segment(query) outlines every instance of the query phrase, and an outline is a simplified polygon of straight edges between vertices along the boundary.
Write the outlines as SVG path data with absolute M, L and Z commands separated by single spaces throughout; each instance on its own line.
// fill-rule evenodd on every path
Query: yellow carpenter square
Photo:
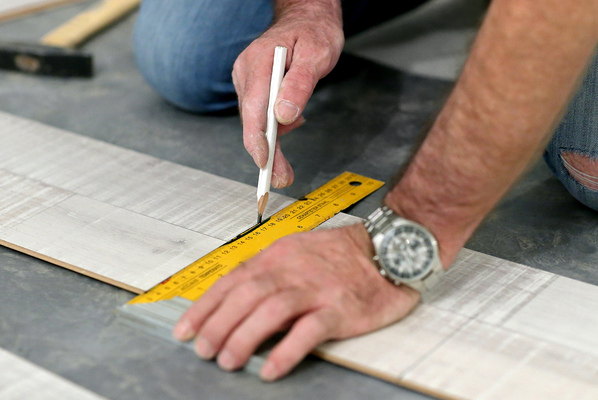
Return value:
M 383 182 L 348 172 L 345 172 L 304 197 L 278 212 L 260 225 L 199 259 L 157 286 L 131 300 L 128 304 L 148 303 L 180 297 L 193 301 L 197 300 L 214 282 L 237 266 L 255 255 L 278 239 L 289 234 L 311 230 L 341 211 L 382 187 Z

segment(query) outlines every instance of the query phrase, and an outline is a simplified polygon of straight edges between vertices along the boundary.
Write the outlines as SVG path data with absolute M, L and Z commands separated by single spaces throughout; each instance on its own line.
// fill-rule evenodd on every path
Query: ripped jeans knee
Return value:
M 563 151 L 560 156 L 564 166 L 574 180 L 589 189 L 594 190 L 598 190 L 598 159 L 587 155 L 572 151 Z
M 598 54 L 589 66 L 587 74 L 576 94 L 570 104 L 566 114 L 557 129 L 544 154 L 544 159 L 555 175 L 575 198 L 587 206 L 598 211 Z
M 584 151 L 560 148 L 552 153 L 549 148 L 544 155 L 545 160 L 555 175 L 570 193 L 574 197 L 584 205 L 598 211 L 598 154 L 592 155 L 586 154 Z

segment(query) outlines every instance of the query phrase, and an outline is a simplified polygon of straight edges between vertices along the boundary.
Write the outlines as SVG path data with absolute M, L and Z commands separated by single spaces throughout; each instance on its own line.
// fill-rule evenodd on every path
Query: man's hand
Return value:
M 233 70 L 233 80 L 239 99 L 239 107 L 242 119 L 244 143 L 247 150 L 259 168 L 265 167 L 268 157 L 268 145 L 265 135 L 269 90 L 274 50 L 276 46 L 284 46 L 288 48 L 286 67 L 287 71 L 277 98 L 274 111 L 280 126 L 278 133 L 282 135 L 303 124 L 305 120 L 301 115 L 318 81 L 330 72 L 336 64 L 344 44 L 344 37 L 342 29 L 342 18 L 339 0 L 315 0 L 307 2 L 299 2 L 292 0 L 277 0 L 275 22 L 270 29 L 248 46 L 236 60 Z M 277 142 L 274 159 L 272 182 L 272 187 L 281 188 L 290 185 L 293 180 L 293 170 L 281 151 Z
M 417 303 L 420 294 L 405 286 L 395 286 L 383 278 L 372 263 L 373 249 L 370 239 L 362 224 L 348 227 L 297 234 L 282 238 L 257 256 L 243 264 L 221 279 L 183 315 L 174 330 L 174 336 L 181 341 L 196 338 L 196 351 L 204 359 L 217 358 L 219 366 L 227 371 L 243 367 L 259 345 L 272 335 L 288 329 L 288 333 L 272 351 L 261 371 L 262 380 L 273 381 L 285 375 L 319 344 L 327 340 L 348 338 L 380 328 L 403 318 Z

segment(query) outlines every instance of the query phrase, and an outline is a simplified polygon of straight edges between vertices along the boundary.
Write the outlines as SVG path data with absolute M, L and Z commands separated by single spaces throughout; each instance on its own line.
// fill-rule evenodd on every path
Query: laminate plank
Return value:
M 71 133 L 0 113 L 3 125 L 0 137 L 0 167 L 18 175 L 22 175 L 40 182 L 176 225 L 226 241 L 255 224 L 255 187 L 230 180 Z M 267 210 L 271 213 L 291 203 L 293 199 L 273 193 Z
M 28 249 L 46 259 L 59 261 L 66 267 L 138 293 L 146 291 L 220 245 L 224 241 L 195 232 L 78 195 L 75 195 L 34 215 L 15 226 L 0 230 L 0 237 L 4 241 L 24 249 Z
M 486 399 L 520 398 L 525 399 L 587 399 L 598 398 L 598 358 L 596 343 L 598 336 L 598 320 L 595 315 L 598 296 L 598 287 L 479 253 L 464 249 L 443 280 L 442 290 L 428 303 L 422 304 L 403 321 L 373 333 L 344 341 L 327 343 L 317 349 L 318 355 L 333 362 L 354 368 L 389 381 L 445 398 Z
M 0 347 L 0 398 L 4 400 L 46 400 L 50 399 L 71 400 L 102 400 L 104 398 L 73 383 L 5 350 Z
M 583 353 L 590 354 L 598 358 L 598 335 L 596 331 L 587 327 L 598 327 L 598 313 L 590 310 L 598 310 L 598 291 L 595 286 L 590 285 L 564 277 L 556 277 L 552 284 L 528 302 L 505 324 L 506 328 L 518 331 L 551 342 L 564 344 Z
M 254 224 L 256 216 L 255 187 L 226 179 L 31 121 L 0 112 L 0 243 L 31 255 L 137 293 L 146 291 Z M 291 203 L 293 199 L 273 193 L 266 212 L 271 212 Z M 345 215 L 338 215 L 323 225 L 330 227 L 358 222 L 357 218 Z

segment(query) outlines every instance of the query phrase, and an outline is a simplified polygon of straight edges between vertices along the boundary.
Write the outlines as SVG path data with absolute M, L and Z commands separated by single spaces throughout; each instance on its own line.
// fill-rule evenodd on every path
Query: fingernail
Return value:
M 250 155 L 253 159 L 255 163 L 259 168 L 263 168 L 265 167 L 265 163 L 262 162 L 262 157 L 260 157 L 260 153 L 257 151 L 253 152 L 251 152 Z
M 288 124 L 294 121 L 297 117 L 299 113 L 299 108 L 294 104 L 286 100 L 279 100 L 276 105 L 275 109 L 276 115 L 278 122 L 284 124 Z
M 279 377 L 279 372 L 274 363 L 270 361 L 266 361 L 260 372 L 260 378 L 265 381 L 270 382 L 274 381 L 275 380 Z
M 217 361 L 220 368 L 227 371 L 231 371 L 236 368 L 236 361 L 232 355 L 229 350 L 225 350 L 220 353 L 220 354 Z
M 215 351 L 213 347 L 204 337 L 198 336 L 195 343 L 195 350 L 199 357 L 203 359 L 208 360 L 212 359 L 215 355 Z
M 193 328 L 188 320 L 184 319 L 179 321 L 175 327 L 173 331 L 173 337 L 178 340 L 183 342 L 192 339 L 195 334 Z

